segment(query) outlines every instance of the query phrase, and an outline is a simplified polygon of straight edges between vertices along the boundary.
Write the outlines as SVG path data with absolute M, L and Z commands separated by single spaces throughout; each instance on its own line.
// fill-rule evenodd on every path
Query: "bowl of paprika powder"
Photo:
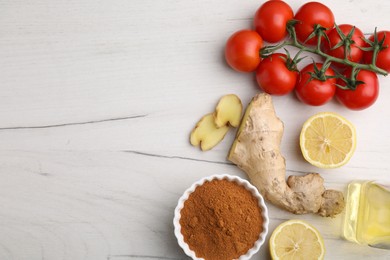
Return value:
M 192 184 L 184 193 L 179 200 L 174 215 L 174 232 L 179 244 L 186 254 L 195 260 L 201 259 L 210 260 L 230 260 L 234 259 L 245 260 L 249 259 L 256 253 L 264 243 L 268 230 L 268 212 L 263 198 L 256 188 L 247 181 L 237 176 L 225 175 L 214 175 L 204 178 Z

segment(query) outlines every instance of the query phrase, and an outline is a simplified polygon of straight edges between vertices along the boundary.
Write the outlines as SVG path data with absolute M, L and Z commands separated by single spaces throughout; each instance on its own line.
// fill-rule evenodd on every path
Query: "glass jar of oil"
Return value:
M 372 181 L 355 181 L 348 184 L 348 188 L 345 217 L 343 228 L 343 235 L 347 240 L 379 248 L 390 249 L 390 187 L 385 186 Z

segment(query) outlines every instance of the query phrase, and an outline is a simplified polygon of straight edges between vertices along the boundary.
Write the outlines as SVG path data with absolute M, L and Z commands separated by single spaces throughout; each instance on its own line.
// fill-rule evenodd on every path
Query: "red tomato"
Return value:
M 273 43 L 283 40 L 287 34 L 286 27 L 286 23 L 294 17 L 293 11 L 290 6 L 286 3 L 282 1 L 278 0 L 270 0 L 261 5 L 257 11 L 254 18 L 254 23 L 255 29 L 261 36 L 264 40 L 268 42 Z
M 298 40 L 303 43 L 304 42 L 309 45 L 315 45 L 317 42 L 317 37 L 311 38 L 310 40 L 306 41 L 308 37 L 313 31 L 316 25 L 318 24 L 325 28 L 329 29 L 333 28 L 335 20 L 334 21 L 334 16 L 331 10 L 326 6 L 321 3 L 317 2 L 308 2 L 299 8 L 296 14 L 294 19 L 301 21 L 296 24 L 295 28 Z
M 342 41 L 336 28 L 334 28 L 328 33 L 328 37 L 330 42 L 330 46 L 327 40 L 323 41 L 322 50 L 326 53 L 332 56 L 342 59 L 346 58 L 353 62 L 360 62 L 363 56 L 363 51 L 358 47 L 364 47 L 365 43 L 363 39 L 364 36 L 361 30 L 356 27 L 355 28 L 354 32 L 350 40 L 347 39 L 347 41 L 354 41 L 350 43 L 350 51 L 346 57 L 345 49 L 344 45 L 341 46 L 335 49 L 331 49 L 333 48 Z M 343 24 L 338 26 L 342 33 L 347 36 L 353 28 L 353 26 L 348 24 Z M 339 68 L 345 68 L 346 65 L 339 63 L 334 63 Z
M 390 73 L 390 31 L 379 31 L 381 32 L 377 32 L 378 41 L 381 41 L 386 34 L 386 36 L 382 47 L 386 47 L 385 49 L 381 50 L 378 54 L 376 64 L 376 66 L 385 70 Z M 363 58 L 365 63 L 372 63 L 372 52 L 365 52 Z M 373 35 L 368 39 L 372 41 L 374 40 L 374 36 Z
M 336 97 L 340 103 L 344 105 L 348 108 L 354 110 L 361 110 L 367 108 L 376 102 L 379 92 L 379 83 L 377 75 L 373 72 L 365 70 L 361 70 L 357 75 L 356 80 L 365 82 L 364 84 L 360 84 L 353 90 L 337 88 L 336 93 Z M 346 86 L 346 84 L 343 80 L 339 79 L 336 83 L 342 86 Z M 345 74 L 346 77 L 349 78 L 351 74 L 350 68 Z
M 331 100 L 335 93 L 336 89 L 335 83 L 337 79 L 333 78 L 326 79 L 325 81 L 321 81 L 317 79 L 311 79 L 311 73 L 314 73 L 314 64 L 310 64 L 303 68 L 300 73 L 300 77 L 296 85 L 295 90 L 297 96 L 299 100 L 309 105 L 315 106 L 319 106 L 324 104 Z M 325 72 L 325 76 L 334 76 L 335 72 L 329 67 Z M 322 68 L 323 64 L 319 63 L 316 63 L 317 68 L 320 69 Z
M 226 44 L 225 51 L 225 57 L 228 64 L 234 69 L 241 72 L 250 72 L 255 70 L 259 64 L 261 59 L 259 52 L 263 45 L 263 41 L 260 35 L 256 31 L 248 30 L 242 30 L 233 34 L 228 40 Z
M 280 53 L 275 53 L 267 57 L 262 60 L 256 71 L 256 79 L 260 89 L 264 90 L 267 93 L 275 95 L 284 95 L 292 91 L 295 86 L 299 72 L 295 71 L 289 70 L 286 64 L 287 55 Z

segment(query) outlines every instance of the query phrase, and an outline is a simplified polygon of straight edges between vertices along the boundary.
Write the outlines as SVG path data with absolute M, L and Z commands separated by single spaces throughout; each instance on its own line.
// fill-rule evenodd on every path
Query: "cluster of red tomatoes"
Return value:
M 270 0 L 261 5 L 254 16 L 254 24 L 255 30 L 242 30 L 235 33 L 227 40 L 225 51 L 225 57 L 228 64 L 237 71 L 244 72 L 256 72 L 256 79 L 260 89 L 270 94 L 279 95 L 284 95 L 294 90 L 299 100 L 307 104 L 315 106 L 323 105 L 335 96 L 342 104 L 351 109 L 356 110 L 364 109 L 370 106 L 376 101 L 379 91 L 378 75 L 371 69 L 353 69 L 353 64 L 370 64 L 390 73 L 390 31 L 380 31 L 365 40 L 363 32 L 353 25 L 345 24 L 335 26 L 335 19 L 331 10 L 323 4 L 318 2 L 309 2 L 301 6 L 294 15 L 292 8 L 285 2 L 278 0 Z M 344 62 L 329 61 L 310 64 L 298 71 L 297 66 L 292 63 L 292 59 L 284 53 L 273 53 L 265 58 L 261 58 L 261 50 L 265 45 L 263 41 L 270 43 L 282 42 L 287 37 L 287 23 L 295 19 L 293 26 L 296 40 L 304 46 L 316 48 L 320 47 L 320 52 Z M 314 33 L 317 27 L 325 33 L 328 39 L 318 39 L 318 34 Z M 374 48 L 378 48 L 375 62 L 373 58 Z

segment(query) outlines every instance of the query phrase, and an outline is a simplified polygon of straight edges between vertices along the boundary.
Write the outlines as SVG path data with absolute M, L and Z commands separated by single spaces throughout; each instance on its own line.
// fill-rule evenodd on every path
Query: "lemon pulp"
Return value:
M 323 112 L 310 117 L 303 125 L 300 137 L 300 145 L 303 156 L 311 164 L 321 168 L 336 168 L 341 166 L 348 162 L 354 153 L 356 145 L 356 134 L 355 127 L 345 118 L 335 113 L 327 112 Z
M 287 260 L 304 259 L 324 259 L 325 249 L 323 239 L 319 232 L 311 225 L 301 220 L 289 220 L 279 225 L 272 234 L 270 240 L 270 252 L 273 259 Z

